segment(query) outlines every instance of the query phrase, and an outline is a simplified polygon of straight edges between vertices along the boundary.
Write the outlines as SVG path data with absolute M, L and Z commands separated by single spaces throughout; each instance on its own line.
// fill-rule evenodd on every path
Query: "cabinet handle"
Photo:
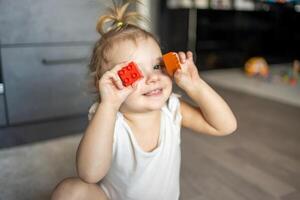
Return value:
M 67 59 L 63 59 L 51 60 L 43 58 L 41 61 L 42 64 L 47 65 L 56 65 L 69 64 L 82 63 L 87 61 L 87 58 L 77 58 Z
M 1 82 L 0 84 L 0 95 L 3 94 L 4 94 L 4 86 Z

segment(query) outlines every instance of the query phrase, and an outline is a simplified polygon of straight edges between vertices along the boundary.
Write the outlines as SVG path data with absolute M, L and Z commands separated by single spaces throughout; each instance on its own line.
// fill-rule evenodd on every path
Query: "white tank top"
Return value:
M 179 182 L 180 176 L 180 162 L 181 158 L 180 149 L 180 130 L 181 119 L 179 99 L 177 95 L 172 94 L 167 103 L 161 110 L 161 123 L 159 141 L 157 148 L 150 152 L 145 152 L 138 144 L 128 125 L 124 119 L 122 113 L 118 112 L 117 116 L 114 135 L 113 156 L 111 167 L 106 176 L 101 180 L 100 185 L 107 195 L 112 200 L 154 200 L 158 199 L 163 200 L 179 200 L 180 186 Z M 91 108 L 89 112 L 89 119 L 91 119 L 98 105 L 96 102 Z

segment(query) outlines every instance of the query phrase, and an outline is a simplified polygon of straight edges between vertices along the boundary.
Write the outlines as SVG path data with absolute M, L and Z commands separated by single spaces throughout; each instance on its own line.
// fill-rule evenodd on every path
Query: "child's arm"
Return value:
M 191 98 L 197 105 L 197 107 L 192 106 L 182 100 L 181 103 L 182 125 L 193 130 L 197 132 L 202 133 L 219 136 L 230 134 L 236 130 L 237 124 L 236 119 L 231 110 L 225 101 L 206 83 L 199 76 L 197 68 L 193 61 L 193 56 L 191 52 L 184 53 L 179 51 L 179 56 L 181 64 L 181 69 L 178 69 L 174 75 L 175 81 L 179 87 L 181 87 Z
M 76 160 L 76 164 L 78 176 L 86 182 L 91 183 L 95 183 L 99 181 L 104 177 L 108 170 L 110 166 L 112 155 L 113 136 L 116 117 L 117 111 L 113 108 L 102 103 L 100 103 L 95 114 L 93 118 L 90 122 L 84 134 L 77 151 Z
M 115 66 L 111 71 L 107 71 L 102 77 L 99 82 L 99 89 L 101 98 L 101 102 L 99 105 L 93 118 L 90 122 L 86 130 L 78 148 L 76 158 L 76 164 L 78 176 L 87 183 L 95 183 L 101 180 L 109 170 L 112 158 L 113 138 L 117 112 L 122 103 L 134 89 L 134 88 L 130 86 L 125 88 L 122 84 L 117 72 L 125 63 Z

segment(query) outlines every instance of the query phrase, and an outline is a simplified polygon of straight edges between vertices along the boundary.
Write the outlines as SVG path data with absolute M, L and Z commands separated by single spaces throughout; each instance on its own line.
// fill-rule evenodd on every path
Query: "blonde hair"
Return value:
M 93 84 L 98 90 L 98 82 L 105 70 L 103 66 L 109 63 L 109 57 L 108 52 L 113 48 L 115 44 L 121 41 L 128 40 L 132 41 L 136 43 L 138 38 L 145 38 L 143 39 L 151 38 L 159 44 L 158 40 L 154 36 L 154 35 L 140 27 L 136 24 L 140 20 L 145 20 L 145 18 L 136 12 L 132 11 L 128 11 L 128 7 L 133 3 L 139 3 L 139 1 L 128 1 L 128 0 L 124 3 L 118 4 L 113 1 L 113 7 L 107 9 L 108 13 L 99 17 L 96 28 L 102 37 L 97 41 L 94 47 L 89 65 L 89 69 L 93 80 Z

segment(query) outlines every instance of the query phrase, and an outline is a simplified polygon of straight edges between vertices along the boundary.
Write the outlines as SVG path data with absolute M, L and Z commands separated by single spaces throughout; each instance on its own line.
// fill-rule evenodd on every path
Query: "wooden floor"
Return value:
M 241 93 L 219 88 L 215 88 L 231 106 L 238 120 L 238 129 L 234 134 L 224 137 L 216 137 L 196 134 L 183 128 L 182 135 L 181 197 L 184 200 L 270 200 L 274 199 L 289 200 L 300 200 L 300 108 L 287 105 Z

